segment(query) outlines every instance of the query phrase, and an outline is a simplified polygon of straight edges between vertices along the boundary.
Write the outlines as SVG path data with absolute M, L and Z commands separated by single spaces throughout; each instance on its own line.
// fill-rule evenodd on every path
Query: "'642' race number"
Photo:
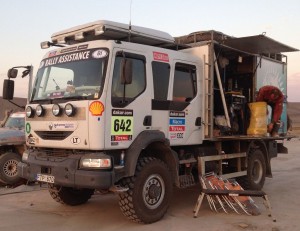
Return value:
M 131 126 L 132 122 L 131 119 L 115 119 L 114 122 L 114 131 L 117 132 L 121 131 L 122 133 L 127 132 L 131 132 Z
M 114 116 L 112 120 L 112 124 L 111 131 L 112 135 L 132 135 L 133 131 L 133 117 L 119 116 Z

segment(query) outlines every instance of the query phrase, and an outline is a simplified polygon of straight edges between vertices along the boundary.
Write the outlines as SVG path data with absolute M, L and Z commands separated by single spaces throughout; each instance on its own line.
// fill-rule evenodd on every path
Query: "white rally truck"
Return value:
M 237 178 L 245 188 L 262 189 L 266 177 L 272 177 L 270 159 L 277 156 L 277 152 L 287 152 L 283 145 L 283 140 L 288 138 L 283 114 L 280 137 L 270 137 L 266 134 L 248 135 L 247 130 L 250 115 L 247 109 L 247 103 L 255 101 L 255 93 L 262 84 L 273 84 L 262 80 L 278 81 L 282 90 L 286 96 L 286 78 L 287 66 L 286 57 L 280 53 L 297 50 L 275 41 L 263 35 L 240 38 L 231 37 L 216 31 L 197 32 L 190 35 L 174 38 L 165 32 L 108 21 L 97 21 L 52 34 L 51 42 L 42 42 L 42 49 L 56 45 L 56 49 L 47 52 L 41 62 L 34 80 L 30 81 L 25 128 L 28 149 L 23 155 L 22 162 L 17 166 L 20 176 L 31 181 L 47 182 L 51 197 L 58 202 L 69 205 L 78 205 L 87 202 L 96 190 L 109 190 L 118 193 L 120 208 L 125 216 L 136 222 L 151 223 L 161 219 L 169 207 L 174 186 L 183 188 L 191 186 L 198 182 L 198 174 L 214 171 L 226 178 Z M 9 79 L 4 82 L 4 98 L 12 100 L 14 83 L 12 79 L 17 76 L 17 68 L 11 68 L 8 73 Z M 29 73 L 32 80 L 32 67 L 26 67 L 25 74 Z M 260 75 L 271 70 L 274 77 Z M 223 122 L 216 123 L 217 118 Z

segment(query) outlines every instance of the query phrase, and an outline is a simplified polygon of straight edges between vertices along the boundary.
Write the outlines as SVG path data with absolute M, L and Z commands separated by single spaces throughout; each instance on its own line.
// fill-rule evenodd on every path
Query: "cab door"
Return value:
M 171 90 L 172 106 L 169 111 L 169 137 L 171 145 L 175 145 L 198 144 L 202 143 L 203 138 L 202 117 L 202 108 L 203 106 L 201 94 L 201 86 L 199 68 L 197 68 L 197 64 L 180 60 L 173 60 L 174 71 L 172 78 Z
M 171 62 L 163 62 L 153 61 L 152 65 L 154 92 L 154 98 L 152 101 L 152 129 L 161 130 L 170 141 L 171 145 L 177 145 L 198 144 L 202 143 L 203 137 L 202 118 L 203 120 L 202 109 L 203 105 L 202 100 L 201 78 L 200 70 L 202 70 L 198 64 L 171 59 Z
M 115 48 L 113 54 L 111 68 L 110 78 L 107 90 L 106 108 L 105 110 L 106 114 L 105 137 L 105 147 L 108 149 L 115 149 L 128 148 L 138 135 L 144 130 L 151 125 L 151 103 L 147 87 L 146 74 L 146 56 L 139 52 Z M 122 79 L 122 72 L 128 71 L 132 73 L 132 79 Z M 127 68 L 131 65 L 131 70 L 124 68 L 125 62 L 130 63 Z M 150 121 L 146 121 L 148 117 Z

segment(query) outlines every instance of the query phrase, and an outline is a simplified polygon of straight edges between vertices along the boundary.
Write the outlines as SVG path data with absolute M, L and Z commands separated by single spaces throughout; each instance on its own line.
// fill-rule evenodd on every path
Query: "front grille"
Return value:
M 52 157 L 67 157 L 73 154 L 74 154 L 73 150 L 56 149 L 42 149 L 42 151 L 40 152 L 37 151 L 36 154 L 36 156 L 41 158 Z
M 36 133 L 38 136 L 44 140 L 63 140 L 65 139 L 73 133 L 72 131 L 36 131 Z

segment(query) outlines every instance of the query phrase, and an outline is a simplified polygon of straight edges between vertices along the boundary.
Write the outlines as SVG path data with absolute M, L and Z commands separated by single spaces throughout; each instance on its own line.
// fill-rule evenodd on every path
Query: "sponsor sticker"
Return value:
M 80 45 L 78 46 L 78 50 L 83 50 L 88 48 L 88 44 L 84 44 L 86 45 Z
M 185 119 L 177 118 L 170 118 L 169 123 L 171 125 L 185 125 Z
M 114 109 L 112 110 L 111 135 L 111 141 L 127 141 L 132 140 L 133 130 L 133 110 L 128 110 Z
M 49 130 L 75 130 L 76 128 L 77 127 L 75 123 L 69 122 L 58 122 L 54 123 L 50 123 L 49 126 L 48 124 Z
M 97 50 L 92 53 L 92 57 L 96 59 L 98 59 L 106 57 L 108 54 L 108 52 L 106 50 L 100 49 L 98 50 Z
M 80 49 L 76 47 L 71 47 L 73 48 L 67 48 L 60 51 L 61 52 L 60 54 L 56 53 L 56 55 L 49 55 L 48 58 L 44 59 L 40 65 L 40 69 L 42 67 L 46 67 L 58 64 L 66 63 L 76 61 L 82 61 L 91 59 L 95 59 L 106 58 L 108 55 L 108 51 L 104 49 L 87 49 L 89 50 Z
M 79 137 L 76 136 L 71 138 L 71 143 L 75 145 L 78 145 L 81 141 Z
M 185 126 L 169 126 L 169 131 L 172 132 L 184 132 L 185 130 Z
M 98 101 L 95 101 L 91 103 L 89 107 L 89 110 L 93 116 L 102 116 L 102 114 L 104 111 L 104 104 L 103 106 L 102 102 Z
M 116 135 L 111 137 L 111 141 L 116 141 L 114 142 L 119 141 L 117 142 L 124 141 L 128 141 L 132 140 L 132 135 Z
M 52 98 L 50 99 L 56 98 L 60 98 L 64 96 L 64 92 L 53 92 L 48 94 L 47 93 L 47 97 Z
M 60 50 L 60 53 L 65 53 L 75 51 L 77 50 L 77 47 L 68 47 L 70 48 L 65 48 Z
M 169 62 L 169 57 L 167 53 L 155 52 L 153 52 L 153 59 L 157 61 Z
M 31 132 L 31 127 L 30 123 L 26 123 L 25 128 L 26 133 L 30 134 L 29 133 Z
M 53 126 L 54 129 L 73 129 L 75 128 L 75 124 L 71 123 L 54 123 Z
M 50 51 L 48 57 L 51 57 L 56 55 L 57 53 L 57 51 Z
M 182 112 L 170 111 L 169 116 L 170 116 L 169 121 L 169 136 L 170 140 L 172 140 L 183 139 L 184 137 L 186 125 L 185 112 Z

